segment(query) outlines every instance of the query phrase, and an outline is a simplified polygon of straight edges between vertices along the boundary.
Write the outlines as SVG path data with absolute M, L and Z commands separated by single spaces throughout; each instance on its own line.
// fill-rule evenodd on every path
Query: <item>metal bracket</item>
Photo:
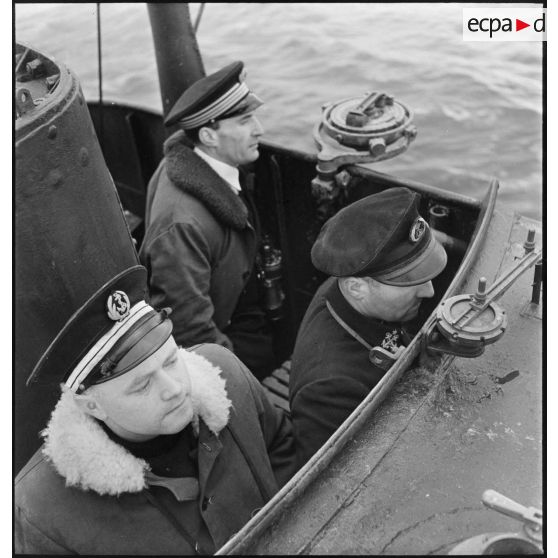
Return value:
M 480 278 L 477 292 L 473 295 L 457 295 L 441 302 L 436 310 L 436 320 L 425 335 L 423 348 L 426 353 L 446 353 L 457 356 L 472 358 L 480 356 L 485 351 L 485 346 L 495 342 L 504 334 L 507 324 L 505 312 L 495 303 L 524 272 L 541 261 L 542 255 L 541 250 L 535 250 L 534 231 L 529 231 L 528 240 L 524 246 L 525 254 L 514 266 L 503 274 L 487 289 L 486 278 Z M 537 307 L 536 303 L 530 305 Z
M 525 532 L 529 537 L 537 542 L 542 542 L 543 515 L 541 510 L 533 507 L 526 507 L 505 496 L 491 489 L 484 491 L 482 497 L 482 501 L 485 506 L 498 512 L 523 522 Z
M 15 93 L 15 101 L 17 114 L 23 115 L 35 108 L 35 105 L 31 94 L 29 90 L 25 88 L 18 88 Z

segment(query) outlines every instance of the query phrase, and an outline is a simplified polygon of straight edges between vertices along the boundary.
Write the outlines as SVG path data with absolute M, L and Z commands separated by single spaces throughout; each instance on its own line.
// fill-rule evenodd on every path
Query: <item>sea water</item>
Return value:
M 198 30 L 198 38 L 207 74 L 236 59 L 245 61 L 248 85 L 266 102 L 260 112 L 266 139 L 307 151 L 316 151 L 311 130 L 320 119 L 322 104 L 377 91 L 389 93 L 412 110 L 419 135 L 404 154 L 373 166 L 377 169 L 477 198 L 484 196 L 487 180 L 493 177 L 500 181 L 499 200 L 510 209 L 539 220 L 542 215 L 543 46 L 540 42 L 465 42 L 462 36 L 462 8 L 472 4 L 338 3 L 206 3 Z M 161 111 L 154 52 L 145 4 L 100 4 L 102 51 L 102 100 L 125 102 Z M 15 39 L 50 54 L 78 74 L 86 99 L 99 99 L 97 4 L 15 4 Z M 200 4 L 190 4 L 192 17 L 195 21 Z

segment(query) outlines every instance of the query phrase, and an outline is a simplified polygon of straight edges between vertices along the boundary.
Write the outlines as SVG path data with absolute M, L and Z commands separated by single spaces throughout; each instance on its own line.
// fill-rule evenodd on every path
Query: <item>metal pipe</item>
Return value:
M 463 241 L 445 233 L 439 230 L 432 228 L 435 238 L 441 243 L 443 247 L 449 251 L 462 255 L 466 252 L 467 248 L 467 243 Z
M 457 318 L 452 323 L 457 329 L 462 329 L 481 314 L 491 303 L 499 299 L 519 277 L 522 274 L 539 261 L 542 256 L 540 251 L 533 251 L 527 253 L 516 265 L 498 278 L 487 291 L 483 292 L 484 301 L 480 304 L 476 304 L 468 308 Z M 481 281 L 487 281 L 483 277 L 479 283 L 479 289 Z M 463 322 L 459 323 L 463 318 L 465 318 Z
M 17 63 L 14 73 L 14 75 L 17 75 L 23 63 L 27 57 L 27 56 L 30 51 L 29 47 L 28 49 L 27 47 Z
M 156 57 L 164 115 L 165 117 L 172 107 L 185 90 L 196 81 L 205 75 L 205 71 L 196 37 L 191 21 L 188 3 L 148 3 L 148 12 L 151 25 Z
M 435 204 L 429 208 L 428 213 L 428 221 L 432 229 L 436 229 L 445 233 L 448 233 L 449 217 L 450 213 L 449 208 L 441 204 Z

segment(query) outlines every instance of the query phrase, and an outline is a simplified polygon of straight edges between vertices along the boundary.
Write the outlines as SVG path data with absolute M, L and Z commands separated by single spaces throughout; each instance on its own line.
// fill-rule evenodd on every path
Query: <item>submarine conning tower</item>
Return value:
M 15 125 L 15 213 L 15 309 L 14 429 L 15 433 L 14 474 L 18 471 L 40 445 L 39 431 L 44 428 L 60 392 L 59 386 L 25 385 L 36 363 L 74 312 L 102 285 L 123 270 L 139 263 L 114 184 L 105 162 L 78 79 L 68 68 L 35 49 L 22 44 L 15 44 Z

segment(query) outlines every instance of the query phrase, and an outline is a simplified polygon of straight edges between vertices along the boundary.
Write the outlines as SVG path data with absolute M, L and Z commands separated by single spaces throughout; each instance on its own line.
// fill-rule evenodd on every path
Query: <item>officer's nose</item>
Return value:
M 257 137 L 258 137 L 264 134 L 264 129 L 261 123 L 257 117 L 254 117 L 254 124 L 253 135 Z
M 164 400 L 169 400 L 181 394 L 184 388 L 182 384 L 170 375 L 165 373 L 162 381 L 163 385 L 161 391 L 161 398 Z
M 419 289 L 418 292 L 418 296 L 421 298 L 429 298 L 433 297 L 434 293 L 434 290 L 433 286 L 432 281 L 428 281 L 428 282 L 421 284 Z

